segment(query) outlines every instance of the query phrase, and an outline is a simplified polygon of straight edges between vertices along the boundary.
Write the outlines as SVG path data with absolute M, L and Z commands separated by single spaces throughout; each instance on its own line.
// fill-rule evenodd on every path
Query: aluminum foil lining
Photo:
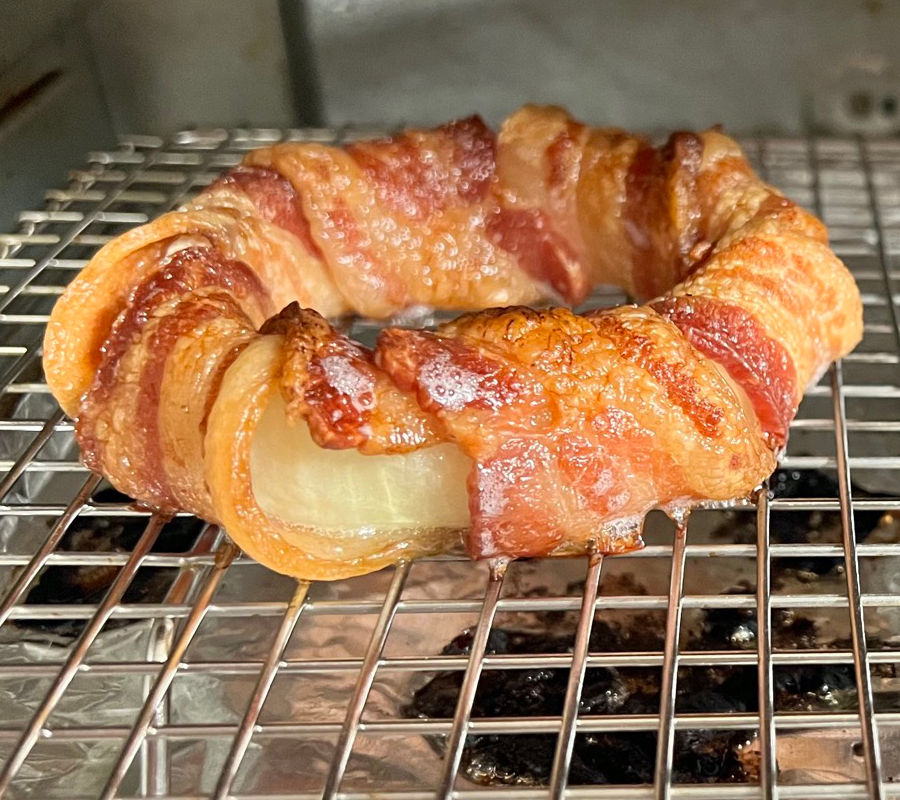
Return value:
M 145 619 L 107 626 L 89 650 L 86 671 L 80 672 L 49 719 L 51 730 L 90 726 L 117 728 L 124 736 L 78 741 L 53 736 L 40 740 L 19 774 L 10 795 L 11 799 L 96 797 L 147 694 L 153 674 L 93 675 L 89 666 L 119 662 L 163 662 L 179 621 Z M 325 661 L 318 671 L 280 670 L 260 716 L 259 723 L 342 723 L 357 670 L 329 669 L 328 660 L 363 658 L 377 614 L 302 614 L 285 654 L 285 661 Z M 0 718 L 6 731 L 24 728 L 42 700 L 56 671 L 70 652 L 72 639 L 19 621 L 0 628 Z M 275 734 L 255 735 L 233 788 L 236 793 L 320 792 L 337 734 Z M 150 736 L 120 790 L 125 797 L 143 791 L 155 780 L 149 765 L 161 761 L 167 766 L 155 775 L 168 795 L 208 794 L 214 787 L 235 734 L 232 726 L 222 734 L 183 740 Z M 348 790 L 431 789 L 438 780 L 442 766 L 439 748 L 421 736 L 361 735 L 357 740 L 342 788 Z M 154 722 L 158 725 L 238 725 L 256 681 L 255 669 L 232 675 L 225 667 L 220 672 L 181 670 Z M 779 732 L 777 754 L 781 783 L 864 781 L 864 766 L 853 747 L 860 733 L 852 728 Z M 263 662 L 281 618 L 275 614 L 262 616 L 208 616 L 186 654 L 185 663 Z M 450 639 L 476 622 L 473 613 L 397 614 L 385 648 L 385 657 L 437 655 Z M 434 560 L 413 565 L 403 599 L 452 600 L 482 598 L 487 578 L 485 565 Z M 520 562 L 510 567 L 503 594 L 538 597 L 576 594 L 584 575 L 584 559 Z M 243 559 L 230 568 L 213 602 L 288 601 L 294 590 L 293 582 Z M 665 594 L 668 582 L 667 558 L 610 559 L 602 577 L 601 594 Z M 752 559 L 692 559 L 685 575 L 686 594 L 753 589 L 756 568 Z M 403 718 L 413 693 L 435 673 L 380 669 L 364 712 L 364 720 Z M 353 580 L 312 586 L 310 599 L 381 602 L 392 573 L 388 570 Z M 0 521 L 0 553 L 33 553 L 43 541 L 53 518 L 3 517 Z M 8 502 L 32 502 L 41 497 L 70 497 L 84 476 L 28 472 Z M 688 542 L 721 541 L 722 535 L 740 538 L 745 512 L 701 512 L 691 520 Z M 501 613 L 494 626 L 559 633 L 574 629 L 577 613 Z M 817 623 L 820 647 L 836 647 L 849 637 L 846 611 L 813 607 L 801 611 Z M 900 574 L 896 558 L 863 559 L 865 591 L 900 593 Z M 820 576 L 786 576 L 776 592 L 846 593 L 841 572 Z M 891 647 L 900 633 L 900 610 L 873 608 L 868 613 L 870 634 Z M 882 742 L 885 775 L 900 779 L 900 743 L 891 731 Z M 660 514 L 648 518 L 647 538 L 650 543 L 671 543 L 672 524 Z M 41 454 L 42 459 L 73 458 L 72 434 L 54 436 Z M 46 398 L 27 396 L 17 412 L 32 419 L 46 413 Z M 895 542 L 899 526 L 886 518 L 871 536 Z M 887 698 L 900 689 L 893 677 L 875 680 L 876 693 Z M 10 734 L 0 739 L 0 763 L 6 758 L 16 738 Z M 627 625 L 630 612 L 618 610 L 599 613 Z M 14 570 L 0 571 L 0 593 L 8 589 Z M 686 631 L 701 623 L 698 615 L 685 612 Z M 822 540 L 839 541 L 834 530 L 822 530 Z M 0 448 L 10 448 L 10 438 L 0 437 Z M 0 458 L 16 457 L 9 449 Z

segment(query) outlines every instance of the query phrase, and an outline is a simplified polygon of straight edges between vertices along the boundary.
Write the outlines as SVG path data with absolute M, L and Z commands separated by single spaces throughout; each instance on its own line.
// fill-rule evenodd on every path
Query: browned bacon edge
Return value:
M 473 526 L 467 545 L 473 557 L 549 554 L 565 543 L 570 512 L 547 500 L 555 492 L 576 492 L 590 524 L 628 504 L 628 447 L 645 448 L 643 464 L 663 477 L 679 472 L 675 460 L 653 451 L 639 420 L 626 409 L 600 408 L 591 421 L 567 422 L 549 387 L 558 376 L 528 360 L 557 358 L 566 369 L 578 360 L 577 348 L 596 334 L 613 343 L 619 362 L 641 369 L 692 425 L 698 439 L 713 441 L 728 423 L 724 406 L 704 394 L 688 362 L 699 354 L 719 365 L 750 402 L 770 453 L 784 446 L 806 376 L 768 323 L 736 302 L 679 289 L 650 303 L 647 313 L 678 329 L 694 350 L 686 362 L 659 356 L 655 336 L 611 313 L 594 312 L 579 318 L 562 310 L 498 309 L 458 320 L 439 334 L 388 328 L 370 351 L 337 332 L 315 312 L 293 303 L 263 325 L 258 334 L 283 336 L 280 388 L 290 420 L 304 420 L 320 447 L 396 454 L 455 440 L 477 462 L 468 482 Z M 190 245 L 161 259 L 158 268 L 131 289 L 104 342 L 99 366 L 81 407 L 76 431 L 86 464 L 97 471 L 115 472 L 120 487 L 157 508 L 173 512 L 184 502 L 166 469 L 159 410 L 166 363 L 180 341 L 205 336 L 219 317 L 232 317 L 239 332 L 271 312 L 270 288 L 246 262 L 222 256 L 211 235 L 209 246 Z M 700 273 L 727 235 L 732 258 L 741 262 L 737 278 L 798 319 L 811 312 L 773 272 L 753 269 L 754 260 L 776 251 L 791 255 L 790 243 L 769 244 L 783 233 L 819 242 L 825 237 L 819 222 L 755 180 L 744 159 L 731 153 L 712 160 L 700 135 L 680 131 L 659 149 L 637 139 L 620 188 L 621 235 L 633 289 L 644 296 Z M 477 206 L 485 238 L 513 257 L 519 268 L 557 298 L 580 303 L 596 280 L 546 208 L 521 204 L 504 194 L 497 174 L 497 136 L 476 116 L 429 131 L 409 131 L 387 139 L 349 144 L 343 149 L 373 188 L 378 203 L 409 220 L 429 220 L 462 207 Z M 262 220 L 292 234 L 312 258 L 325 259 L 299 189 L 276 168 L 242 165 L 223 175 L 209 191 L 242 194 Z M 546 183 L 561 191 L 568 185 L 589 129 L 570 120 L 545 147 Z M 110 421 L 117 405 L 135 414 L 130 451 L 139 454 L 126 468 L 108 463 L 109 436 L 122 434 Z M 198 424 L 202 435 L 225 373 L 250 339 L 240 334 L 221 354 L 209 379 Z M 349 205 L 337 196 L 328 212 L 332 231 L 352 251 L 369 247 Z M 530 325 L 547 332 L 545 354 L 517 352 Z M 734 194 L 734 209 L 719 209 L 702 187 Z M 610 552 L 637 546 L 639 539 L 626 534 L 605 542 Z M 373 277 L 372 286 L 403 296 L 395 276 Z M 792 257 L 793 280 L 814 267 L 808 255 Z M 616 497 L 595 487 L 611 483 L 623 489 Z M 735 471 L 747 465 L 735 456 L 730 464 Z M 857 324 L 849 301 L 847 327 Z M 508 325 L 498 340 L 490 327 Z

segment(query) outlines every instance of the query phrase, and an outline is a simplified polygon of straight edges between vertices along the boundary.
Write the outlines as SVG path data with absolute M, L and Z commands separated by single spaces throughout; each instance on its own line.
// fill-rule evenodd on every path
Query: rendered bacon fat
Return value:
M 438 415 L 449 434 L 476 462 L 469 478 L 471 525 L 467 549 L 480 556 L 526 556 L 550 553 L 563 546 L 582 544 L 599 535 L 604 551 L 618 552 L 636 547 L 641 515 L 661 502 L 676 503 L 699 497 L 730 498 L 741 494 L 762 468 L 771 470 L 775 463 L 752 420 L 748 422 L 740 400 L 713 362 L 697 356 L 678 329 L 649 308 L 626 307 L 580 317 L 565 309 L 544 311 L 516 308 L 470 314 L 434 333 L 394 329 L 384 332 L 376 348 L 376 358 L 401 388 L 415 391 L 421 407 Z
M 45 342 L 45 369 L 52 392 L 75 421 L 84 460 L 122 490 L 164 512 L 185 509 L 223 525 L 241 547 L 271 568 L 303 578 L 335 578 L 369 571 L 402 558 L 452 549 L 461 534 L 472 557 L 505 558 L 584 551 L 620 552 L 640 546 L 640 521 L 650 508 L 743 497 L 770 473 L 806 386 L 861 338 L 861 304 L 853 278 L 829 249 L 823 224 L 757 179 L 734 142 L 718 132 L 674 134 L 662 148 L 618 130 L 588 128 L 557 108 L 524 107 L 495 134 L 476 118 L 341 148 L 289 142 L 256 151 L 183 208 L 120 236 L 102 249 L 68 288 L 51 315 Z M 325 318 L 353 312 L 380 319 L 414 307 L 481 309 L 430 332 L 388 327 L 370 350 L 336 330 Z M 619 285 L 648 304 L 576 314 L 564 308 L 533 310 L 522 305 L 548 298 L 576 304 L 599 282 Z

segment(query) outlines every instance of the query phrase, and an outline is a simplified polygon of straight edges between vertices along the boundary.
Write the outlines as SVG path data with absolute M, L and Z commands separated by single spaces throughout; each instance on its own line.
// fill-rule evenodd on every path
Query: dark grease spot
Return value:
M 57 565 L 44 568 L 32 586 L 23 601 L 28 605 L 53 604 L 91 605 L 99 603 L 118 574 L 120 566 L 68 566 Z M 145 530 L 149 517 L 94 517 L 85 516 L 75 520 L 60 542 L 56 552 L 86 552 L 97 553 L 128 552 L 132 550 Z M 122 599 L 123 603 L 158 603 L 163 602 L 179 571 L 173 567 L 143 567 L 136 573 Z M 176 517 L 165 525 L 152 548 L 152 552 L 179 553 L 190 551 L 205 523 L 193 517 Z M 85 619 L 28 619 L 15 622 L 20 629 L 38 631 L 66 638 L 78 636 L 87 624 Z M 128 504 L 134 501 L 114 489 L 104 489 L 94 494 L 93 503 Z M 107 630 L 128 624 L 130 620 L 108 620 L 105 626 Z
M 673 767 L 675 783 L 751 783 L 758 780 L 757 730 L 688 730 L 675 733 Z M 546 786 L 550 778 L 556 734 L 494 735 L 468 735 L 461 767 L 469 779 L 482 784 Z M 636 784 L 652 782 L 657 740 L 656 732 L 592 732 L 576 735 L 569 782 L 573 784 Z M 483 671 L 472 708 L 472 717 L 557 716 L 562 712 L 569 670 L 536 667 L 529 669 L 490 669 Z M 850 711 L 857 709 L 857 694 L 852 664 L 777 665 L 773 671 L 775 711 L 790 712 Z M 756 713 L 758 709 L 758 679 L 756 666 L 700 665 L 678 670 L 676 713 Z M 596 715 L 658 714 L 661 670 L 647 667 L 588 668 L 581 700 L 580 718 Z M 756 650 L 757 623 L 753 610 L 724 608 L 704 610 L 698 627 L 682 636 L 682 648 L 691 651 Z M 665 619 L 647 613 L 622 626 L 595 617 L 589 644 L 591 653 L 662 651 Z M 486 647 L 490 654 L 555 654 L 571 652 L 573 634 L 560 632 L 560 618 L 552 613 L 537 616 L 547 629 L 542 633 L 494 629 Z M 411 717 L 453 719 L 463 671 L 441 672 L 415 691 L 405 713 Z M 793 610 L 774 610 L 772 618 L 773 645 L 777 649 L 814 649 L 828 646 L 814 621 Z M 836 497 L 835 479 L 816 471 L 778 470 L 769 482 L 776 497 Z M 837 512 L 792 512 L 772 517 L 773 541 L 804 542 L 815 540 L 817 525 L 841 524 Z M 862 540 L 879 523 L 882 513 L 864 511 L 856 514 L 856 534 Z M 737 517 L 722 525 L 721 535 L 740 542 L 745 533 L 755 538 L 755 523 L 743 530 Z M 465 631 L 444 647 L 443 654 L 469 654 L 473 632 Z M 805 559 L 799 567 L 817 575 L 833 571 L 837 559 Z M 443 738 L 430 741 L 437 752 L 443 754 Z M 730 592 L 745 595 L 752 587 L 738 586 Z M 856 497 L 866 494 L 854 487 Z

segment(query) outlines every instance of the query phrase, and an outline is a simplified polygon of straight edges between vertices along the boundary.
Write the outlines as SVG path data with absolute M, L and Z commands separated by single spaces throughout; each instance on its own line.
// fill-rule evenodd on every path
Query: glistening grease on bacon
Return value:
M 674 323 L 697 349 L 721 365 L 749 397 L 765 434 L 769 437 L 773 447 L 782 447 L 786 441 L 789 424 L 797 410 L 797 390 L 794 366 L 788 353 L 778 342 L 766 335 L 757 321 L 743 309 L 711 298 L 699 296 L 679 296 L 667 298 L 653 304 L 653 308 Z
M 498 559 L 585 551 L 618 552 L 640 546 L 639 527 L 646 511 L 747 496 L 774 468 L 803 387 L 860 340 L 863 308 L 851 275 L 828 247 L 822 223 L 755 177 L 736 143 L 718 131 L 674 134 L 662 148 L 619 129 L 585 127 L 558 108 L 525 107 L 506 120 L 497 136 L 477 118 L 339 148 L 308 142 L 283 142 L 246 154 L 245 162 L 188 204 L 106 244 L 65 291 L 51 314 L 43 353 L 48 385 L 75 423 L 86 462 L 135 499 L 164 510 L 185 509 L 225 526 L 237 544 L 269 566 L 302 579 L 331 579 L 369 572 L 402 558 L 448 551 L 467 524 L 466 546 L 473 557 Z M 372 351 L 336 330 L 323 316 L 355 314 L 381 319 L 418 307 L 472 311 L 430 332 L 387 328 Z M 566 308 L 530 309 L 523 306 L 561 297 L 574 304 L 600 283 L 615 283 L 646 304 L 578 315 Z
M 621 523 L 623 519 L 634 521 L 656 504 L 678 502 L 697 494 L 699 487 L 726 499 L 752 474 L 757 474 L 764 449 L 755 420 L 746 421 L 739 400 L 728 393 L 725 381 L 710 361 L 700 361 L 676 327 L 648 308 L 623 308 L 583 317 L 564 309 L 496 309 L 464 316 L 433 333 L 393 329 L 384 330 L 376 348 L 376 362 L 402 390 L 415 392 L 419 406 L 434 413 L 452 440 L 475 462 L 468 480 L 471 531 L 466 544 L 472 557 L 545 555 L 564 545 L 592 541 L 606 553 L 637 546 L 637 529 Z M 692 451 L 693 470 L 688 468 L 685 454 Z
M 469 411 L 504 411 L 504 415 L 514 413 L 512 407 L 524 399 L 530 405 L 524 412 L 534 419 L 537 412 L 537 396 L 540 392 L 538 384 L 501 353 L 486 352 L 467 342 L 423 331 L 389 328 L 380 334 L 375 350 L 375 361 L 401 390 L 415 392 L 420 406 L 427 411 L 441 415 Z
M 546 149 L 546 154 L 548 167 L 547 182 L 550 187 L 564 186 L 568 181 L 577 180 L 578 158 L 581 141 L 587 133 L 587 127 L 570 119 L 566 121 L 562 131 L 552 140 Z
M 554 230 L 545 213 L 537 209 L 522 209 L 500 208 L 486 219 L 486 229 L 489 237 L 502 248 L 516 257 L 521 268 L 538 283 L 548 286 L 566 302 L 577 304 L 584 300 L 590 288 L 589 280 L 570 244 Z
M 261 219 L 272 223 L 296 236 L 303 244 L 309 253 L 321 259 L 323 255 L 311 233 L 309 222 L 303 212 L 300 195 L 289 181 L 274 169 L 241 165 L 230 170 L 210 186 L 211 191 L 224 187 L 236 189 L 248 197 L 259 213 Z
M 409 396 L 400 391 L 375 364 L 371 351 L 337 332 L 316 312 L 292 304 L 262 326 L 262 334 L 278 334 L 284 336 L 283 351 L 285 361 L 280 383 L 288 417 L 296 424 L 307 424 L 313 439 L 319 446 L 335 450 L 355 448 L 366 454 L 402 453 L 442 441 L 435 418 Z
M 563 537 L 556 509 L 559 489 L 563 482 L 552 438 L 545 435 L 555 414 L 552 402 L 537 376 L 499 352 L 478 346 L 470 342 L 419 331 L 388 329 L 381 334 L 376 349 L 376 361 L 400 388 L 414 392 L 421 407 L 436 414 L 451 439 L 457 442 L 475 462 L 468 479 L 469 506 L 471 525 L 466 541 L 471 556 L 483 558 L 499 555 L 535 555 L 553 550 Z M 486 437 L 485 422 L 494 419 L 492 434 Z
M 495 156 L 496 136 L 478 116 L 438 127 L 434 131 L 403 133 L 391 138 L 348 144 L 346 150 L 372 182 L 379 200 L 394 210 L 413 218 L 426 219 L 450 206 L 474 203 L 485 199 L 495 174 Z
M 668 400 L 676 407 L 682 410 L 693 422 L 699 432 L 706 436 L 715 436 L 725 413 L 721 407 L 701 397 L 698 385 L 682 364 L 659 356 L 653 337 L 635 327 L 627 327 L 615 313 L 602 312 L 589 314 L 589 318 L 601 334 L 614 342 L 620 357 L 638 366 L 650 374 L 664 389 Z

